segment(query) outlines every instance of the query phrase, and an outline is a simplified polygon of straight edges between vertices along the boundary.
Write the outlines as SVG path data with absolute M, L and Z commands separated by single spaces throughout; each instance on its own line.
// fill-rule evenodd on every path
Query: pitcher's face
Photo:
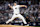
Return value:
M 14 7 L 15 6 L 18 4 L 14 3 Z

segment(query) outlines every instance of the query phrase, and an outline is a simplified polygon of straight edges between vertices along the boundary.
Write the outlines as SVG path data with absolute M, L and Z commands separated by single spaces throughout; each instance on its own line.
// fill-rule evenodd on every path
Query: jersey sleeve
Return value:
M 17 6 L 20 7 L 20 5 Z

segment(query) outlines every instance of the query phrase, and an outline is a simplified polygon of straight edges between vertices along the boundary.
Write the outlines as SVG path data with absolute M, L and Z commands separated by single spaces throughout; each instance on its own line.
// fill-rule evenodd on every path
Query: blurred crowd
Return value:
M 18 4 L 21 5 L 26 5 L 27 7 L 28 8 L 22 7 L 20 9 L 20 14 L 21 14 L 26 18 L 24 19 L 28 22 L 40 22 L 40 1 L 39 4 L 35 3 L 34 5 L 32 1 L 18 1 Z M 9 6 L 8 8 L 8 4 L 11 4 L 13 7 L 13 1 L 3 1 L 5 2 L 1 2 L 0 5 L 0 23 L 3 22 L 5 22 L 12 17 L 13 13 L 13 11 Z

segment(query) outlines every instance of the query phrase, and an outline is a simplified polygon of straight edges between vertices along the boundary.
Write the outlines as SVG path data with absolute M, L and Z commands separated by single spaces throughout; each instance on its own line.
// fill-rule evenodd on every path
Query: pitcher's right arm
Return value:
M 8 6 L 12 9 L 13 8 L 9 3 Z

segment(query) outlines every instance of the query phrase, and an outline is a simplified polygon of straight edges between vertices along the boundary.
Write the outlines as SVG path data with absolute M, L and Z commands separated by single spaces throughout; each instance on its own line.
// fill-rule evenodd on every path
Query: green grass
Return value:
M 34 26 L 36 27 L 40 27 L 40 26 Z

